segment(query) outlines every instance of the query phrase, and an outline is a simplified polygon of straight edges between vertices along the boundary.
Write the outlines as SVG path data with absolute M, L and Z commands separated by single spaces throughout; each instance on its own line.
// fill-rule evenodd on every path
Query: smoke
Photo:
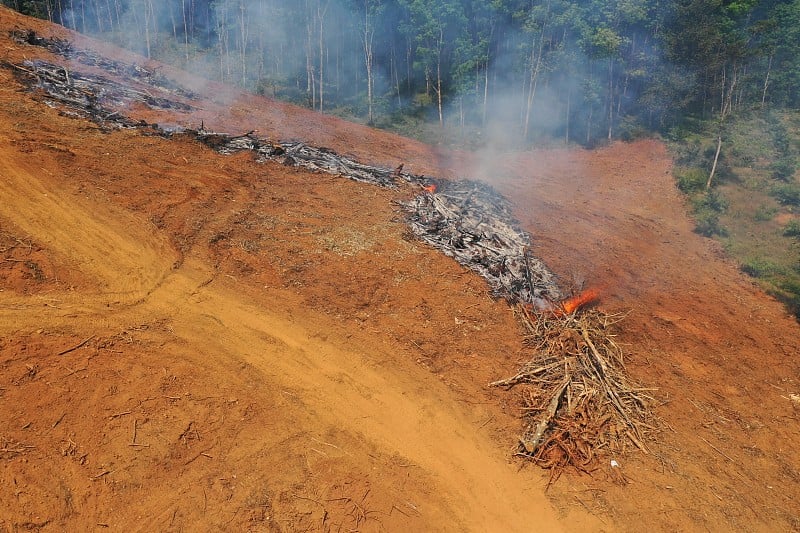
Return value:
M 312 108 L 403 130 L 403 121 L 429 119 L 443 121 L 443 135 L 494 150 L 558 142 L 591 145 L 599 141 L 629 136 L 629 116 L 646 117 L 668 113 L 669 90 L 653 91 L 645 72 L 658 72 L 659 53 L 648 31 L 647 13 L 632 13 L 622 5 L 603 15 L 582 11 L 579 5 L 562 0 L 530 5 L 526 10 L 505 11 L 501 3 L 386 0 L 117 0 L 113 2 L 73 0 L 58 3 L 54 17 L 69 27 L 101 36 L 147 57 L 174 64 L 200 76 Z M 648 99 L 637 100 L 646 87 Z
M 607 27 L 602 23 L 588 29 L 573 21 L 588 15 L 574 12 L 574 4 L 555 0 L 518 13 L 503 12 L 490 3 L 447 3 L 455 10 L 441 13 L 420 6 L 437 3 L 413 3 L 402 0 L 120 0 L 105 2 L 74 0 L 68 4 L 76 7 L 55 13 L 64 25 L 101 36 L 142 55 L 172 64 L 198 76 L 189 88 L 223 104 L 231 104 L 236 91 L 224 88 L 235 86 L 318 110 L 365 121 L 372 118 L 380 125 L 413 136 L 420 121 L 426 121 L 427 140 L 438 135 L 441 145 L 465 145 L 477 153 L 474 174 L 491 175 L 501 154 L 540 145 L 591 144 L 626 136 L 630 111 L 646 116 L 645 106 L 663 116 L 669 111 L 669 83 L 661 94 L 639 78 L 645 70 L 657 72 L 658 51 L 650 40 Z M 441 168 L 454 168 L 453 162 L 441 160 Z M 442 129 L 433 126 L 441 115 Z
M 235 85 L 322 111 L 367 116 L 370 87 L 376 116 L 388 122 L 398 120 L 398 111 L 408 115 L 424 111 L 436 120 L 439 89 L 442 93 L 443 136 L 456 131 L 462 144 L 471 148 L 468 158 L 449 150 L 434 150 L 440 168 L 465 177 L 480 178 L 501 186 L 513 203 L 514 180 L 525 179 L 525 190 L 535 190 L 542 174 L 532 167 L 539 162 L 528 150 L 533 145 L 589 144 L 615 135 L 625 108 L 636 100 L 641 86 L 634 76 L 616 78 L 614 73 L 622 67 L 617 56 L 594 53 L 564 31 L 556 32 L 547 19 L 523 28 L 512 18 L 493 20 L 492 35 L 503 35 L 503 39 L 474 40 L 475 49 L 464 44 L 443 46 L 440 56 L 428 56 L 429 67 L 438 59 L 449 66 L 463 60 L 464 70 L 443 71 L 441 81 L 436 68 L 424 68 L 425 59 L 399 3 L 370 14 L 360 9 L 365 3 L 340 0 L 232 0 L 212 2 L 197 0 L 129 0 L 119 0 L 114 11 L 61 11 L 62 22 L 113 41 L 147 57 L 175 64 L 200 77 L 191 89 L 224 104 L 234 104 Z M 279 131 L 283 119 L 277 106 L 270 109 L 272 125 Z M 522 211 L 527 228 L 535 226 L 535 218 Z M 642 54 L 652 58 L 656 52 L 643 49 Z M 516 151 L 527 151 L 517 161 Z M 574 191 L 565 186 L 563 197 Z M 518 206 L 528 211 L 536 205 Z M 103 2 L 85 3 L 102 7 Z M 463 59 L 474 53 L 472 62 Z

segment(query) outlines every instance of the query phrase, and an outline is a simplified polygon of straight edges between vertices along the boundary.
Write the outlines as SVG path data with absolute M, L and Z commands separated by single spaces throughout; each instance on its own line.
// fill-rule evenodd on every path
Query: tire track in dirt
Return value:
M 44 168 L 36 168 L 29 157 L 10 148 L 0 152 L 0 216 L 73 265 L 97 283 L 98 296 L 108 303 L 130 303 L 141 299 L 162 281 L 178 257 L 166 241 L 132 215 L 107 203 L 92 203 L 57 186 L 57 178 L 51 176 L 46 181 L 38 177 L 43 173 L 50 173 Z M 0 145 L 10 146 L 7 138 L 0 138 Z
M 462 529 L 478 530 L 523 531 L 530 526 L 526 509 L 537 508 L 539 523 L 549 531 L 560 529 L 552 506 L 529 479 L 516 475 L 507 458 L 483 433 L 464 431 L 473 426 L 466 410 L 454 401 L 450 392 L 428 372 L 417 366 L 405 364 L 395 369 L 380 367 L 377 362 L 389 358 L 384 354 L 370 352 L 370 347 L 351 344 L 340 345 L 315 337 L 314 329 L 328 332 L 333 328 L 319 316 L 301 316 L 302 311 L 288 320 L 282 312 L 245 302 L 224 280 L 195 292 L 175 293 L 173 284 L 164 284 L 144 307 L 150 307 L 147 316 L 167 315 L 173 318 L 171 325 L 176 335 L 196 349 L 224 360 L 245 362 L 262 372 L 266 381 L 275 381 L 292 389 L 311 413 L 333 418 L 340 429 L 362 435 L 379 449 L 400 455 L 433 476 L 437 494 L 447 494 L 450 516 L 445 517 Z
M 376 348 L 349 341 L 324 341 L 314 332 L 335 330 L 324 317 L 293 308 L 289 317 L 278 298 L 273 309 L 244 300 L 231 282 L 218 278 L 212 281 L 214 272 L 197 259 L 189 258 L 180 269 L 174 272 L 141 304 L 115 312 L 112 321 L 120 325 L 138 323 L 156 316 L 166 322 L 181 344 L 205 359 L 204 364 L 223 370 L 245 364 L 261 372 L 263 384 L 287 389 L 301 401 L 305 414 L 348 433 L 358 434 L 384 453 L 398 454 L 433 479 L 432 493 L 446 495 L 446 500 L 428 502 L 424 509 L 436 523 L 451 522 L 456 530 L 524 531 L 530 526 L 529 508 L 537 509 L 537 522 L 550 532 L 561 529 L 553 507 L 530 478 L 517 475 L 508 458 L 485 433 L 466 430 L 475 426 L 468 409 L 454 400 L 451 391 L 422 367 L 403 362 L 400 368 L 381 367 L 378 362 L 391 359 Z

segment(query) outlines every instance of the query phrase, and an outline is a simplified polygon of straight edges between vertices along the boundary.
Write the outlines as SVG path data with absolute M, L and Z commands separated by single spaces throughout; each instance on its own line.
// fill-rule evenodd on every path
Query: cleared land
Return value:
M 21 89 L 8 69 L 0 70 L 0 424 L 0 525 L 8 530 L 194 529 L 418 531 L 639 530 L 788 530 L 800 527 L 800 458 L 797 454 L 800 328 L 779 303 L 764 295 L 709 241 L 696 235 L 671 177 L 669 157 L 660 142 L 644 141 L 591 151 L 568 149 L 509 154 L 454 153 L 194 79 L 163 67 L 163 72 L 210 96 L 189 113 L 126 109 L 135 118 L 234 132 L 257 130 L 265 137 L 302 140 L 392 168 L 402 161 L 410 171 L 445 177 L 465 175 L 486 180 L 512 200 L 518 220 L 534 236 L 535 252 L 567 283 L 601 285 L 604 310 L 629 312 L 619 339 L 628 352 L 628 371 L 639 382 L 659 388 L 657 413 L 664 423 L 651 455 L 618 456 L 619 471 L 602 464 L 593 477 L 566 474 L 545 496 L 546 472 L 519 464 L 509 455 L 520 429 L 518 396 L 485 385 L 513 374 L 527 356 L 520 326 L 507 304 L 490 300 L 485 281 L 408 235 L 395 201 L 410 197 L 411 190 L 392 191 L 271 163 L 255 164 L 249 155 L 222 156 L 188 139 L 169 140 L 135 131 L 104 132 L 85 120 L 66 117 Z M 2 9 L 0 43 L 5 61 L 55 58 L 43 50 L 13 42 L 6 31 L 32 28 L 123 61 L 143 60 Z

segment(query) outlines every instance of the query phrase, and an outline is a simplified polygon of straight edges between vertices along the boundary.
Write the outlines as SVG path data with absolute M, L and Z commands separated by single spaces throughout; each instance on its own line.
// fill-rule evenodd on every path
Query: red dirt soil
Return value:
M 512 200 L 523 227 L 532 233 L 536 252 L 567 284 L 602 286 L 604 311 L 628 313 L 620 332 L 631 376 L 655 390 L 661 427 L 648 455 L 633 451 L 615 458 L 620 469 L 604 464 L 591 477 L 569 472 L 545 493 L 548 473 L 513 459 L 521 399 L 485 384 L 512 374 L 527 356 L 518 322 L 506 303 L 490 300 L 484 280 L 408 236 L 395 202 L 412 195 L 268 163 L 256 164 L 249 155 L 222 156 L 189 139 L 165 139 L 135 131 L 104 132 L 87 121 L 63 116 L 20 87 L 8 69 L 0 69 L 0 386 L 0 530 L 506 531 L 729 530 L 772 531 L 800 529 L 800 458 L 797 454 L 800 328 L 783 307 L 750 283 L 713 242 L 696 235 L 670 175 L 670 159 L 662 143 L 650 140 L 592 150 L 538 150 L 515 154 L 450 152 L 159 68 L 209 95 L 192 114 L 125 110 L 135 118 L 234 132 L 256 129 L 266 138 L 302 140 L 392 168 L 402 161 L 411 172 L 485 179 Z M 0 8 L 0 45 L 5 61 L 53 57 L 41 49 L 12 42 L 8 30 L 29 28 L 126 61 L 144 62 L 132 54 Z

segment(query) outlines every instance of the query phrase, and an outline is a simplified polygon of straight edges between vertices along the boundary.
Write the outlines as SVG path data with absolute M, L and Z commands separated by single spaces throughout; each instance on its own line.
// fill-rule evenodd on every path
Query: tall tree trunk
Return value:
M 218 28 L 218 38 L 220 69 L 220 80 L 223 82 L 230 78 L 229 34 L 228 33 L 228 0 L 223 0 L 218 11 L 219 15 Z
M 762 94 L 761 102 L 762 108 L 765 104 L 767 91 L 770 81 L 770 77 L 772 64 L 774 55 L 770 54 L 768 61 L 767 71 L 765 75 Z
M 437 56 L 437 74 L 436 89 L 437 99 L 438 115 L 440 127 L 444 128 L 443 109 L 442 86 L 442 73 L 441 69 L 442 57 L 441 57 L 443 45 L 443 28 L 440 27 L 440 31 L 439 38 Z
M 613 58 L 609 57 L 609 81 L 608 92 L 609 90 L 608 99 L 608 129 L 607 138 L 609 141 L 612 140 L 613 129 L 614 109 L 613 86 Z
M 530 124 L 530 120 L 537 87 L 542 60 L 541 54 L 543 49 L 543 33 L 541 34 L 539 49 L 535 52 L 535 57 L 531 55 L 531 62 L 530 75 L 524 120 L 523 135 L 524 140 L 528 139 Z
M 591 132 L 592 126 L 593 110 L 594 106 L 590 102 L 589 106 L 589 110 L 587 120 L 586 140 L 587 146 L 591 141 Z
M 437 98 L 438 121 L 441 128 L 445 127 L 444 126 L 443 110 L 442 87 L 441 63 L 440 60 L 437 64 L 437 80 L 435 90 Z
M 565 119 L 565 144 L 569 145 L 570 139 L 570 117 L 571 95 L 571 87 L 568 87 L 567 92 L 566 108 Z
M 170 16 L 170 20 L 172 28 L 173 39 L 177 44 L 178 38 L 177 32 L 178 28 L 178 24 L 175 15 L 175 11 L 173 7 L 174 6 L 170 6 L 169 11 Z
M 257 39 L 259 68 L 258 71 L 257 80 L 263 80 L 267 75 L 267 59 L 265 49 L 265 31 L 256 31 Z M 259 0 L 257 12 L 261 17 L 266 12 L 265 5 L 265 0 Z M 274 97 L 274 89 L 272 94 Z
M 314 52 L 313 39 L 313 17 L 311 13 L 311 8 L 310 1 L 306 0 L 306 58 L 307 96 L 309 99 L 309 104 L 312 109 L 316 109 L 316 87 L 315 70 L 313 56 Z
M 247 44 L 249 36 L 249 30 L 247 12 L 244 1 L 240 0 L 239 6 L 240 46 L 241 78 L 242 87 L 247 87 Z
M 489 87 L 489 63 L 487 59 L 484 69 L 483 101 L 482 118 L 482 127 L 485 128 L 487 120 L 488 103 Z
M 114 25 L 113 12 L 110 0 L 106 0 L 106 8 L 108 16 L 109 28 L 109 29 L 112 33 L 114 30 Z
M 393 42 L 392 49 L 391 59 L 392 65 L 393 77 L 398 105 L 398 109 L 402 108 L 402 101 L 400 88 L 399 75 L 399 68 L 397 64 L 396 48 Z
M 523 139 L 527 142 L 530 128 L 530 120 L 536 92 L 540 72 L 543 60 L 542 56 L 545 38 L 546 27 L 545 22 L 549 12 L 549 3 L 548 1 L 547 10 L 540 32 L 538 43 L 531 46 L 530 69 L 530 77 L 525 112 L 523 131 Z
M 492 44 L 495 28 L 495 22 L 492 18 L 489 35 L 487 41 L 484 62 L 483 91 L 482 106 L 481 127 L 485 128 L 487 119 L 489 90 L 489 70 Z
M 717 166 L 718 160 L 720 154 L 722 142 L 721 133 L 718 137 L 718 141 L 715 155 L 712 166 L 705 188 L 709 190 L 712 184 L 713 177 L 714 177 Z
M 71 29 L 77 32 L 76 15 L 74 4 L 74 0 L 69 0 L 70 4 L 69 3 L 70 6 L 69 13 L 71 17 Z
M 97 27 L 97 31 L 102 34 L 104 31 L 104 22 L 102 18 L 102 10 L 100 9 L 99 0 L 93 0 L 93 5 L 95 13 L 95 22 Z
M 329 3 L 329 0 L 317 0 L 318 34 L 319 69 L 319 111 L 323 111 L 324 99 L 324 78 L 326 57 L 324 45 L 324 19 L 326 15 Z
M 182 14 L 183 25 L 184 39 L 184 47 L 185 57 L 187 64 L 190 60 L 189 53 L 189 30 L 187 22 L 186 4 L 186 0 L 181 0 Z
M 121 29 L 121 10 L 120 1 L 118 0 L 114 0 L 115 15 L 116 21 L 116 25 L 118 29 Z
M 465 117 L 463 102 L 464 99 L 462 95 L 458 97 L 459 109 L 459 116 L 460 136 L 463 140 L 464 135 Z
M 364 0 L 364 23 L 362 36 L 365 66 L 367 78 L 367 93 L 368 115 L 368 124 L 372 125 L 374 122 L 373 97 L 374 78 L 373 77 L 373 53 L 374 31 L 370 9 L 369 0 Z
M 341 84 L 342 62 L 343 37 L 342 37 L 341 33 L 338 33 L 335 40 L 335 58 L 334 62 L 335 70 L 334 82 L 335 88 L 336 101 L 341 102 Z M 339 21 L 337 21 L 336 27 Z
M 144 11 L 145 32 L 146 50 L 146 57 L 151 59 L 151 43 L 150 20 L 151 18 L 149 14 L 152 9 L 152 0 L 145 0 Z
M 411 40 L 407 36 L 406 41 L 406 86 L 409 93 L 412 89 L 412 63 L 413 52 Z M 426 95 L 429 94 L 428 81 L 428 72 L 427 67 L 425 72 L 426 78 Z

